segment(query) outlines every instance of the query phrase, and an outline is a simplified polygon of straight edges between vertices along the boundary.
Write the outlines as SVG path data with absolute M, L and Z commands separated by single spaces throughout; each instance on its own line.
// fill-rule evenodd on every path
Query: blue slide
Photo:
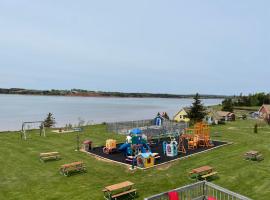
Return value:
M 125 143 L 123 144 L 122 144 L 118 150 L 121 151 L 126 151 L 127 148 L 131 146 L 130 145 L 129 143 Z

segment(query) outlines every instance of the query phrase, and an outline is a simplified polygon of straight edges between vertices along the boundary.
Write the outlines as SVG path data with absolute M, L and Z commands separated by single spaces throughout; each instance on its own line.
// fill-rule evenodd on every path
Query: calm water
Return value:
M 10 95 L 0 95 L 0 131 L 7 130 L 19 130 L 23 121 L 35 121 L 43 120 L 46 116 L 48 112 L 52 112 L 56 120 L 58 128 L 59 127 L 69 123 L 75 124 L 78 123 L 78 117 L 89 123 L 111 122 L 118 121 L 132 120 L 149 119 L 154 117 L 156 113 L 166 111 L 171 118 L 182 106 L 188 106 L 192 103 L 192 99 L 171 99 L 149 98 L 103 98 L 81 97 L 70 97 L 48 96 L 32 96 Z M 221 103 L 222 99 L 208 99 L 203 101 L 205 105 L 212 105 Z

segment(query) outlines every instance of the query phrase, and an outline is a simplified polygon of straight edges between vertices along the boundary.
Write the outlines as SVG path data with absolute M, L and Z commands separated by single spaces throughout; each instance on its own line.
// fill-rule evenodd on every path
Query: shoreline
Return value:
M 93 98 L 117 98 L 128 99 L 132 98 L 141 99 L 154 99 L 152 98 L 159 99 L 193 99 L 193 97 L 192 96 L 176 97 L 157 97 L 139 96 L 125 96 L 127 97 L 119 96 L 101 95 L 65 95 L 52 95 L 34 94 L 16 94 L 4 93 L 0 93 L 0 95 L 8 95 L 28 96 L 36 96 L 53 97 L 76 97 Z M 200 99 L 223 99 L 226 97 L 209 97 L 201 96 Z

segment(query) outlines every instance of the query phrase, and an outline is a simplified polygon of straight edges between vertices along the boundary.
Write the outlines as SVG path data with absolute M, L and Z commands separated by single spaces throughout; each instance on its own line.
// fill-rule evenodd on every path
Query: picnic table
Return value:
M 108 200 L 116 199 L 121 196 L 128 195 L 133 198 L 135 197 L 136 193 L 136 189 L 133 189 L 134 183 L 133 183 L 129 181 L 125 181 L 120 183 L 108 186 L 106 186 L 103 190 L 104 194 L 104 198 Z
M 245 156 L 246 159 L 255 160 L 259 161 L 262 160 L 263 160 L 263 158 L 262 154 L 259 153 L 261 152 L 252 150 L 247 152 L 246 152 L 244 156 Z
M 85 163 L 78 161 L 80 162 L 75 162 L 67 164 L 62 165 L 60 169 L 59 168 L 60 174 L 61 174 L 65 176 L 69 176 L 72 172 L 86 172 L 86 168 L 84 164 Z
M 194 174 L 198 175 L 195 177 L 199 178 L 200 177 L 206 179 L 206 178 L 214 175 L 218 173 L 215 170 L 214 172 L 214 168 L 210 166 L 201 166 L 203 167 L 196 168 L 191 171 L 190 174 Z

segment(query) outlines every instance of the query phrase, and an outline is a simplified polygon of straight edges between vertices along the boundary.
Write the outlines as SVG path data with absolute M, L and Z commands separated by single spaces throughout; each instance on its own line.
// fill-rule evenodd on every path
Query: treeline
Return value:
M 195 94 L 185 95 L 172 94 L 152 93 L 133 93 L 115 92 L 93 91 L 85 90 L 81 89 L 61 90 L 54 90 L 56 89 L 48 90 L 37 90 L 18 88 L 10 88 L 8 89 L 4 88 L 0 88 L 0 94 L 12 94 L 33 95 L 44 95 L 65 96 L 79 96 L 100 97 L 127 97 L 148 98 L 193 98 Z M 228 96 L 220 95 L 210 95 L 206 94 L 204 95 L 200 95 L 201 98 L 206 99 L 228 98 Z
M 232 100 L 233 105 L 236 106 L 260 106 L 264 104 L 270 104 L 270 93 L 254 93 L 256 94 L 251 94 L 247 96 L 243 96 L 241 93 L 239 96 L 235 96 Z

